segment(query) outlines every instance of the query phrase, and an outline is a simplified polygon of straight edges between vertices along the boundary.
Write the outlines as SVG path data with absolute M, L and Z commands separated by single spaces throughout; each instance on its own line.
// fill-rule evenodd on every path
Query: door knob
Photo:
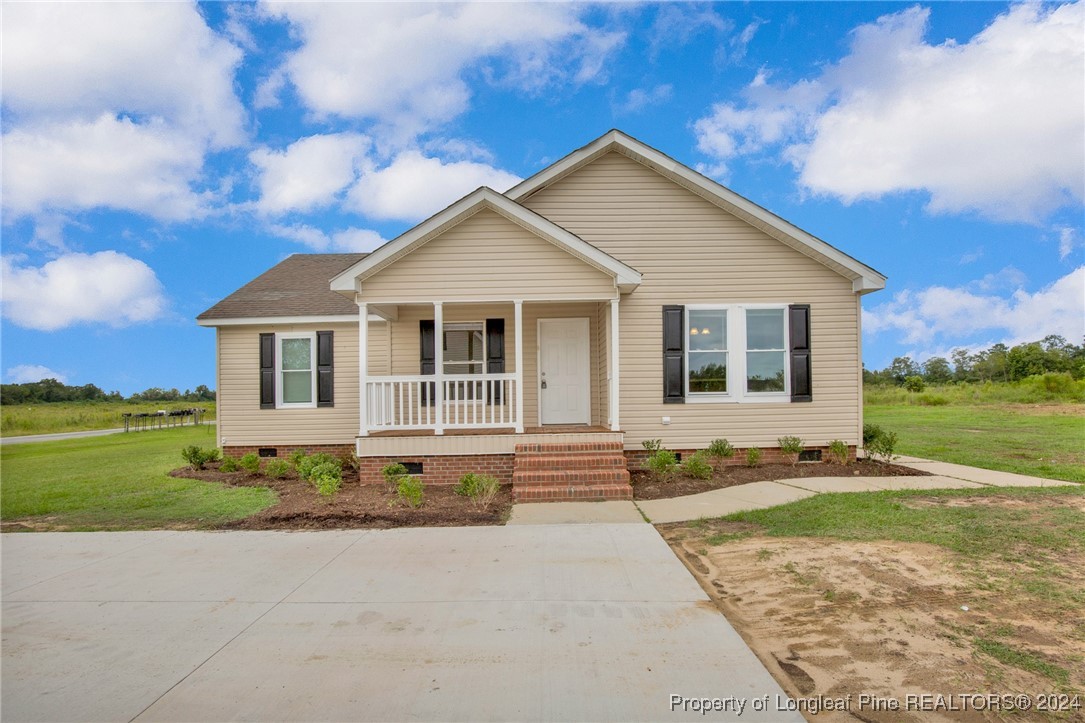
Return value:
M 546 388 L 547 390 L 547 383 L 544 379 L 541 383 L 541 388 L 545 390 Z

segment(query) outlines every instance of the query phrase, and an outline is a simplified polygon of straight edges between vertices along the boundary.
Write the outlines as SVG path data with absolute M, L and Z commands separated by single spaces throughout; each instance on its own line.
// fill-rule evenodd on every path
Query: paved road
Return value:
M 2 536 L 2 720 L 670 720 L 803 720 L 775 709 L 782 691 L 649 524 L 596 524 L 312 532 L 167 532 L 6 534 Z M 745 702 L 743 715 L 670 710 L 671 694 Z M 752 700 L 771 700 L 768 712 L 753 712 Z
M 95 430 L 35 435 L 0 437 L 0 445 L 29 443 L 81 438 L 103 436 L 124 432 L 124 428 L 115 428 L 117 429 Z M 216 421 L 212 420 L 201 423 L 214 425 Z

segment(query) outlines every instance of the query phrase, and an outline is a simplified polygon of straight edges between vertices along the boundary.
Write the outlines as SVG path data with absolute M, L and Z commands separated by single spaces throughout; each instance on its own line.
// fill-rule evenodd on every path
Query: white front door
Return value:
M 539 319 L 539 377 L 538 381 L 540 424 L 591 424 L 590 393 L 589 318 L 570 318 L 566 319 Z

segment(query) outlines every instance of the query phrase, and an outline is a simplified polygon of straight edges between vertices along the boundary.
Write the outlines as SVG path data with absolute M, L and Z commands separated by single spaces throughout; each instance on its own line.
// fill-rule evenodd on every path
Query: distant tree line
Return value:
M 973 354 L 962 348 L 954 349 L 948 360 L 943 357 L 932 357 L 920 365 L 908 356 L 895 358 L 886 369 L 874 371 L 863 368 L 864 384 L 905 386 L 909 379 L 918 379 L 927 384 L 944 384 L 956 382 L 1008 382 L 1049 373 L 1066 373 L 1077 379 L 1085 378 L 1085 344 L 1078 346 L 1070 343 L 1062 336 L 1050 335 L 1039 341 L 1020 344 L 1011 348 L 999 343 Z
M 53 379 L 47 379 L 36 382 L 0 385 L 0 404 L 4 405 L 61 402 L 86 402 L 105 401 L 141 403 L 146 402 L 181 401 L 202 402 L 215 401 L 216 393 L 205 385 L 199 385 L 195 389 L 182 392 L 175 388 L 167 389 L 153 387 L 125 398 L 117 390 L 107 393 L 95 385 L 70 386 Z

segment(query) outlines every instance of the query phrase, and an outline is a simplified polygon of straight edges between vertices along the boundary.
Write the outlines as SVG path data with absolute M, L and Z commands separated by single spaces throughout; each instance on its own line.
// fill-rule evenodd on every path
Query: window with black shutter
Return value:
M 259 341 L 260 409 L 272 409 L 276 408 L 275 349 L 275 333 L 260 333 Z
M 332 331 L 317 331 L 317 407 L 334 407 L 334 394 L 333 383 L 334 379 L 333 366 L 333 340 L 334 336 Z
M 685 383 L 684 359 L 685 341 L 684 307 L 680 305 L 668 305 L 663 307 L 663 403 L 683 403 Z
M 789 346 L 791 381 L 791 402 L 812 402 L 812 377 L 810 331 L 810 304 L 794 304 L 789 307 Z

